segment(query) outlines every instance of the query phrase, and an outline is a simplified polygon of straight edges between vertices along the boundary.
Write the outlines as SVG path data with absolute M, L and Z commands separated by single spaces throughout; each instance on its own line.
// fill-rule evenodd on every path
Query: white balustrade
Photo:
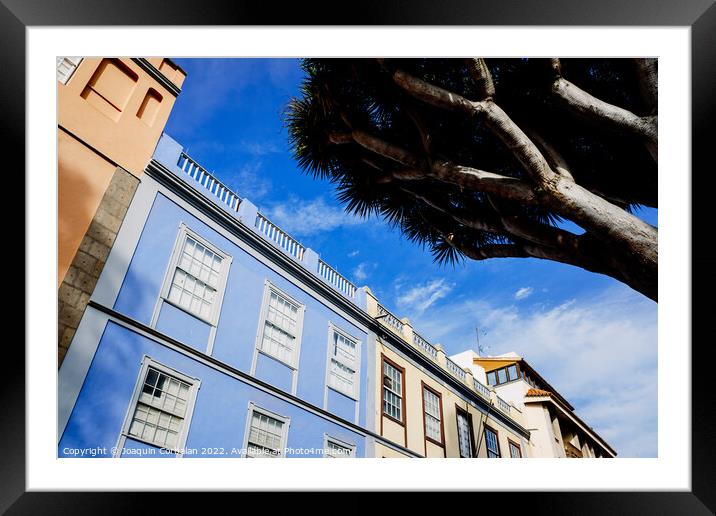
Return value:
M 182 172 L 186 174 L 194 180 L 220 202 L 227 206 L 232 211 L 238 211 L 241 200 L 235 193 L 186 154 L 182 152 L 179 161 L 178 165 Z
M 318 264 L 318 274 L 339 291 L 348 297 L 354 300 L 357 287 L 334 269 L 323 261 L 324 260 L 319 259 Z
M 305 247 L 273 223 L 260 213 L 258 213 L 255 224 L 256 229 L 279 247 L 298 260 L 302 262 L 305 251 Z

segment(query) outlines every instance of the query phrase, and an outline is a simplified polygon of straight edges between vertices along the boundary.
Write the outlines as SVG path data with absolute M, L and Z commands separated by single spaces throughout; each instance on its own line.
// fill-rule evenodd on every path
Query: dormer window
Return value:
M 489 385 L 492 386 L 498 385 L 514 381 L 520 378 L 520 371 L 518 365 L 515 363 L 487 373 L 487 380 Z

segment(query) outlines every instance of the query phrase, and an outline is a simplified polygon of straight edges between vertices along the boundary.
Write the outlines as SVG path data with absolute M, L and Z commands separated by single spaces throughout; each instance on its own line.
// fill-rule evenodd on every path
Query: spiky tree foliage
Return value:
M 295 158 L 306 173 L 333 181 L 347 210 L 361 216 L 378 215 L 399 228 L 410 239 L 428 247 L 439 262 L 500 257 L 532 257 L 558 261 L 614 277 L 656 301 L 657 295 L 657 229 L 633 214 L 635 206 L 657 206 L 657 72 L 655 60 L 599 59 L 307 59 L 302 63 L 306 74 L 301 97 L 291 101 L 285 115 Z

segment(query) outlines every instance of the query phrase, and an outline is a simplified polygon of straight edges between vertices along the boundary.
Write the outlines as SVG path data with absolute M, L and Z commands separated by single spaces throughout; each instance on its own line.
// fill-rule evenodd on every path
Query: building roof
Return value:
M 550 396 L 553 394 L 549 391 L 543 390 L 542 389 L 530 388 L 525 395 L 525 396 L 530 397 L 537 397 Z
M 532 388 L 530 388 L 525 395 L 526 398 L 549 398 L 556 406 L 560 408 L 562 412 L 580 426 L 582 427 L 582 429 L 593 437 L 595 441 L 602 445 L 605 449 L 617 456 L 617 452 L 591 427 L 584 422 L 574 411 L 563 403 L 561 399 L 554 395 L 555 393 L 547 390 Z M 538 402 L 541 400 L 534 400 L 534 402 Z
M 509 352 L 502 355 L 484 357 L 478 356 L 473 359 L 473 363 L 479 365 L 484 369 L 486 373 L 513 363 L 519 363 L 521 368 L 525 369 L 543 386 L 547 388 L 550 393 L 561 401 L 568 409 L 573 411 L 574 407 L 522 357 L 513 352 Z

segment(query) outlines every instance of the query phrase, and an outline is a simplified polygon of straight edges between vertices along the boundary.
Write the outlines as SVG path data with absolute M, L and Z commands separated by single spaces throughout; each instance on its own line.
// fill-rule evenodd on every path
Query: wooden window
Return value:
M 424 422 L 425 439 L 441 446 L 444 446 L 443 415 L 442 404 L 442 398 L 440 394 L 424 383 L 422 383 Z
M 475 456 L 474 449 L 474 441 L 472 421 L 472 417 L 467 412 L 456 405 L 458 442 L 460 457 L 463 458 L 471 458 Z
M 522 458 L 521 448 L 520 445 L 510 440 L 507 441 L 509 442 L 510 456 L 512 458 Z
M 405 392 L 404 377 L 405 370 L 384 356 L 382 358 L 383 386 L 383 406 L 382 413 L 386 416 L 403 425 L 404 425 Z
M 487 453 L 488 458 L 501 458 L 499 446 L 498 433 L 494 430 L 487 426 L 485 426 L 484 429 L 485 438 Z

